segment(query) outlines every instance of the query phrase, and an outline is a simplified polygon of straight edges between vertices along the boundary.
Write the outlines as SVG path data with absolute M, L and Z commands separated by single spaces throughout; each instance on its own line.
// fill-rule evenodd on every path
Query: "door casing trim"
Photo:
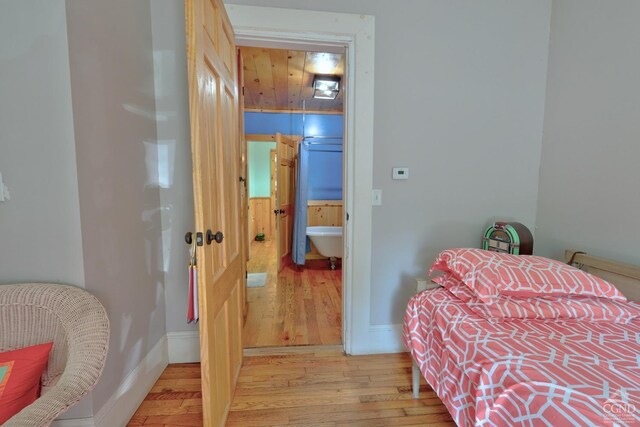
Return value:
M 236 36 L 236 45 L 252 45 L 310 50 L 346 49 L 346 68 L 344 132 L 345 174 L 343 186 L 344 214 L 349 214 L 349 220 L 343 222 L 344 245 L 343 274 L 343 344 L 346 354 L 365 354 L 376 351 L 371 346 L 371 294 L 372 205 L 371 201 L 373 158 L 375 20 L 374 16 L 226 4 L 226 9 Z

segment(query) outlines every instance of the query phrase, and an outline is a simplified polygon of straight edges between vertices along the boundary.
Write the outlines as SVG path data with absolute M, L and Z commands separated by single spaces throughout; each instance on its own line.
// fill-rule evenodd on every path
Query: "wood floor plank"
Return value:
M 420 399 L 413 399 L 411 392 L 411 359 L 406 355 L 344 356 L 335 351 L 323 352 L 312 348 L 308 353 L 264 355 L 245 357 L 246 364 L 241 369 L 238 384 L 226 425 L 246 427 L 279 426 L 365 426 L 369 427 L 404 426 L 455 426 L 447 410 L 428 385 L 421 386 Z M 138 427 L 162 426 L 195 427 L 202 425 L 202 413 L 201 392 L 179 390 L 184 387 L 195 387 L 198 381 L 193 378 L 179 378 L 179 372 L 187 373 L 200 368 L 197 363 L 188 367 L 169 365 L 152 390 L 166 390 L 149 394 L 128 425 Z M 382 369 L 386 359 L 393 368 L 388 370 Z M 350 375 L 355 373 L 367 375 Z
M 248 311 L 243 332 L 245 348 L 281 346 L 316 345 L 341 344 L 342 322 L 342 270 L 303 269 L 299 271 L 288 265 L 278 274 L 275 250 L 275 239 L 266 241 L 251 243 L 251 258 L 248 264 L 248 273 L 267 272 L 266 286 L 248 289 Z

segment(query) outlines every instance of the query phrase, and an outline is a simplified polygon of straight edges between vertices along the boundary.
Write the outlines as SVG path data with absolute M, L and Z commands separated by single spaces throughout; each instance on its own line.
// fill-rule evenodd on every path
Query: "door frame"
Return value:
M 237 46 L 257 46 L 305 50 L 346 48 L 346 69 L 344 131 L 344 152 L 345 170 L 343 186 L 344 213 L 343 230 L 344 239 L 343 278 L 343 346 L 346 354 L 364 354 L 382 352 L 389 347 L 389 339 L 397 340 L 396 331 L 371 325 L 371 302 L 372 186 L 373 158 L 375 20 L 373 16 L 227 4 L 226 8 L 235 33 Z

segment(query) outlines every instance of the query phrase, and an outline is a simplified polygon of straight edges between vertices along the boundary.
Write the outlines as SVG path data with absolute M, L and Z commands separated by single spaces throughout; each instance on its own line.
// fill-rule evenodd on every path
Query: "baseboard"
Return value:
M 138 408 L 168 364 L 168 356 L 167 337 L 163 336 L 147 355 L 124 380 L 116 391 L 102 408 L 94 416 L 94 427 L 108 427 L 125 426 Z M 67 427 L 76 427 L 76 425 L 63 424 Z
M 167 333 L 168 353 L 169 363 L 193 363 L 200 362 L 200 340 L 198 331 L 186 331 L 184 332 L 171 332 Z
M 352 343 L 351 355 L 358 355 L 392 353 L 399 353 L 407 351 L 402 340 L 403 324 L 389 324 L 387 325 L 374 325 L 369 327 L 366 339 L 359 338 L 356 343 Z
M 95 427 L 94 418 L 81 418 L 79 419 L 74 419 L 56 420 L 52 422 L 51 427 Z

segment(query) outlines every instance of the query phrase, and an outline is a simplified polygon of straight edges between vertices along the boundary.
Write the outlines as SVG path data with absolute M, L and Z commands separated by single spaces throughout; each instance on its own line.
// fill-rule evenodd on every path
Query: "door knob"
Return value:
M 274 212 L 274 214 L 278 215 L 279 214 L 284 214 L 286 211 L 283 209 L 275 209 Z
M 207 244 L 209 245 L 214 241 L 219 244 L 223 241 L 224 237 L 223 233 L 220 231 L 218 231 L 214 234 L 211 230 L 207 230 L 206 236 Z

